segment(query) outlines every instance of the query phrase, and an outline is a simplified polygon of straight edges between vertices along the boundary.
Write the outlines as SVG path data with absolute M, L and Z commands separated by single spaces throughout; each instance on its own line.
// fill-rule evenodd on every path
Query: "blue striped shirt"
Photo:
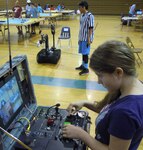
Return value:
M 80 20 L 80 24 L 79 37 L 79 41 L 88 41 L 89 28 L 94 28 L 94 16 L 89 12 L 86 13 L 81 15 Z M 92 42 L 93 40 L 94 34 L 93 31 L 90 37 L 90 41 Z

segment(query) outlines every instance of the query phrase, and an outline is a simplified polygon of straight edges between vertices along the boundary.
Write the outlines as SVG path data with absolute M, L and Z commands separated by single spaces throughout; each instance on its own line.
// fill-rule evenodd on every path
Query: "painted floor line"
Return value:
M 45 77 L 41 76 L 32 76 L 32 80 L 33 84 L 47 85 L 50 86 L 56 86 L 68 88 L 85 89 L 90 90 L 107 91 L 106 90 L 103 86 L 99 84 L 95 81 L 83 80 L 67 79 L 61 78 Z

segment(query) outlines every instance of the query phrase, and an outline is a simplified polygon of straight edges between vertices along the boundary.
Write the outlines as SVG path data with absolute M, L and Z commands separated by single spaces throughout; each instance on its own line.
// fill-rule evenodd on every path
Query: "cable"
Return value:
M 26 104 L 25 103 L 25 108 L 32 114 L 33 114 L 31 110 L 30 110 Z
M 23 126 L 11 127 L 6 131 L 11 132 L 11 130 L 16 129 L 23 127 L 25 127 L 25 126 L 22 121 L 18 120 L 20 121 L 16 121 L 15 124 L 15 126 L 17 122 L 18 123 L 22 125 Z M 25 130 L 25 129 L 24 128 L 24 130 Z
M 27 121 L 28 122 L 28 126 L 26 130 L 26 132 L 29 132 L 31 127 L 31 125 L 29 119 L 25 117 L 21 117 L 17 120 L 19 121 L 23 119 Z
M 11 45 L 10 34 L 9 21 L 8 7 L 8 0 L 6 0 L 6 13 L 7 21 L 8 35 L 8 39 L 9 53 L 9 62 L 10 70 L 10 74 L 14 73 L 13 72 L 12 64 L 11 53 Z
M 35 120 L 36 118 L 36 117 L 33 112 L 29 109 L 27 105 L 25 103 L 25 107 L 33 116 L 33 120 L 32 118 L 31 122 Z

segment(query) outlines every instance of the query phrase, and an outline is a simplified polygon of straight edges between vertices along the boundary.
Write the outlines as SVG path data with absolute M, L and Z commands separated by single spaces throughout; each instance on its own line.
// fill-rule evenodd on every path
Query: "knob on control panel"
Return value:
M 52 118 L 48 118 L 47 121 L 47 126 L 52 126 L 54 123 L 54 119 Z

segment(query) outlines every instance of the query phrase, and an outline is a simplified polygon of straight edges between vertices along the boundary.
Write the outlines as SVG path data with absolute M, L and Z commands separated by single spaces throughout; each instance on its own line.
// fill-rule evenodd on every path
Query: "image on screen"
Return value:
M 23 102 L 20 91 L 17 81 L 15 76 L 14 76 L 0 88 L 0 117 L 2 121 L 4 126 L 8 123 L 15 113 L 21 106 L 23 103 Z

